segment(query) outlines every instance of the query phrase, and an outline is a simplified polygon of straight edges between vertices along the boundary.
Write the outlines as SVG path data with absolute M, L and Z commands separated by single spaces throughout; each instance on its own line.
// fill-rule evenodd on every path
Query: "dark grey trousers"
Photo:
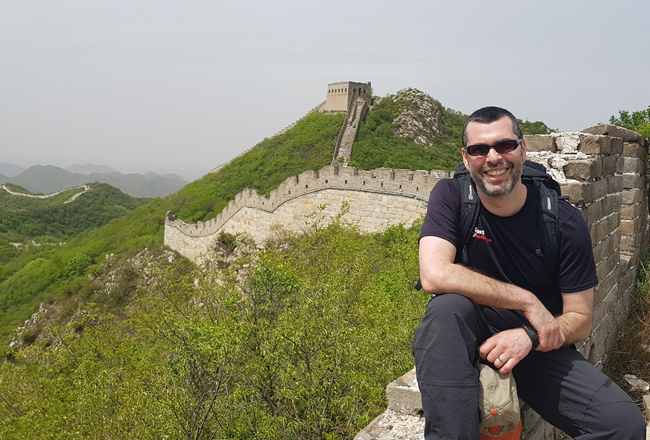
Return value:
M 425 420 L 425 440 L 479 439 L 478 390 L 478 376 L 475 366 L 479 359 L 478 348 L 482 342 L 497 332 L 528 323 L 522 312 L 478 306 L 465 297 L 457 294 L 436 295 L 428 304 L 425 316 L 416 330 L 412 348 L 415 359 L 417 379 L 421 391 Z M 639 409 L 626 393 L 573 349 L 566 347 L 545 353 L 533 351 L 513 369 L 519 396 L 547 421 L 576 439 L 645 440 L 645 422 Z

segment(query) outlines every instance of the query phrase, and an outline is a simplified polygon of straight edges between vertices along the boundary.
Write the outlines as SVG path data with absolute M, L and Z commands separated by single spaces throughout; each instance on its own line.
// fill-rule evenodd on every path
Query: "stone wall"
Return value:
M 646 186 L 646 170 L 647 140 L 634 132 L 606 124 L 596 126 L 579 133 L 563 133 L 548 135 L 525 136 L 529 159 L 543 164 L 561 184 L 563 195 L 569 196 L 569 201 L 580 209 L 590 229 L 599 284 L 595 290 L 592 335 L 578 346 L 579 352 L 600 369 L 606 361 L 608 350 L 613 346 L 619 330 L 629 312 L 631 294 L 634 288 L 640 253 L 648 249 L 648 206 Z M 414 372 L 411 371 L 387 386 L 388 409 L 356 436 L 356 440 L 371 440 L 422 439 L 423 421 L 421 417 L 421 403 Z M 522 414 L 524 440 L 546 440 L 562 438 L 562 433 L 545 422 L 532 409 L 524 407 Z
M 246 231 L 256 242 L 261 243 L 271 236 L 276 225 L 291 230 L 300 230 L 306 226 L 306 216 L 319 210 L 319 206 L 328 205 L 321 213 L 326 219 L 339 213 L 343 202 L 349 202 L 349 212 L 341 219 L 357 223 L 363 232 L 376 232 L 384 230 L 388 225 L 400 223 L 408 225 L 425 214 L 430 191 L 439 180 L 451 176 L 447 171 L 419 171 L 384 169 L 364 171 L 351 167 L 328 165 L 317 172 L 307 171 L 296 177 L 290 177 L 266 197 L 253 190 L 246 190 L 238 194 L 216 218 L 195 224 L 188 224 L 167 213 L 164 238 L 165 244 L 197 263 L 212 249 L 220 232 L 236 233 Z

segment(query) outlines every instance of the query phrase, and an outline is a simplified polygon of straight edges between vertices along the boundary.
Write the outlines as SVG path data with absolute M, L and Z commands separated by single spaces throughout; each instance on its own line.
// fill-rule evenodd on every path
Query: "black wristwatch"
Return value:
M 531 326 L 527 325 L 523 325 L 522 327 L 530 338 L 532 342 L 532 349 L 535 349 L 539 344 L 539 338 L 538 334 Z

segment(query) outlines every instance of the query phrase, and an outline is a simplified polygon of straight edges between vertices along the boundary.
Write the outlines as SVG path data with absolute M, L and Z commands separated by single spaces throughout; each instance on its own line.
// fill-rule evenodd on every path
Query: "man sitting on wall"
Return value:
M 418 383 L 422 394 L 426 439 L 477 439 L 479 430 L 477 363 L 481 357 L 503 373 L 513 371 L 520 397 L 546 420 L 572 437 L 582 439 L 645 439 L 645 422 L 634 402 L 614 383 L 569 346 L 587 338 L 591 333 L 593 293 L 597 282 L 589 230 L 579 211 L 563 200 L 559 205 L 559 267 L 554 274 L 541 257 L 542 233 L 538 225 L 539 196 L 532 186 L 520 180 L 527 150 L 518 121 L 504 108 L 486 107 L 470 115 L 463 131 L 463 161 L 474 182 L 481 205 L 476 228 L 466 244 L 470 266 L 461 265 L 459 231 L 461 208 L 461 192 L 459 179 L 441 180 L 432 191 L 419 242 L 420 276 L 424 290 L 433 294 L 424 318 L 416 330 L 413 345 Z

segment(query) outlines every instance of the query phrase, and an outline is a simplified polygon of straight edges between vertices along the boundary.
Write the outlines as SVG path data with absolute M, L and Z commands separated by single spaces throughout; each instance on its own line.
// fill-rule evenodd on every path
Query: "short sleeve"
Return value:
M 574 207 L 565 202 L 560 204 L 560 264 L 558 277 L 560 292 L 565 293 L 579 292 L 594 287 L 598 284 L 594 261 L 592 245 L 588 226 L 579 211 Z
M 457 233 L 457 228 L 458 218 L 460 211 L 460 185 L 458 180 L 450 179 L 445 179 L 438 182 L 431 192 L 427 211 L 421 231 L 420 238 L 427 236 L 434 236 L 442 238 L 457 246 L 458 242 Z

